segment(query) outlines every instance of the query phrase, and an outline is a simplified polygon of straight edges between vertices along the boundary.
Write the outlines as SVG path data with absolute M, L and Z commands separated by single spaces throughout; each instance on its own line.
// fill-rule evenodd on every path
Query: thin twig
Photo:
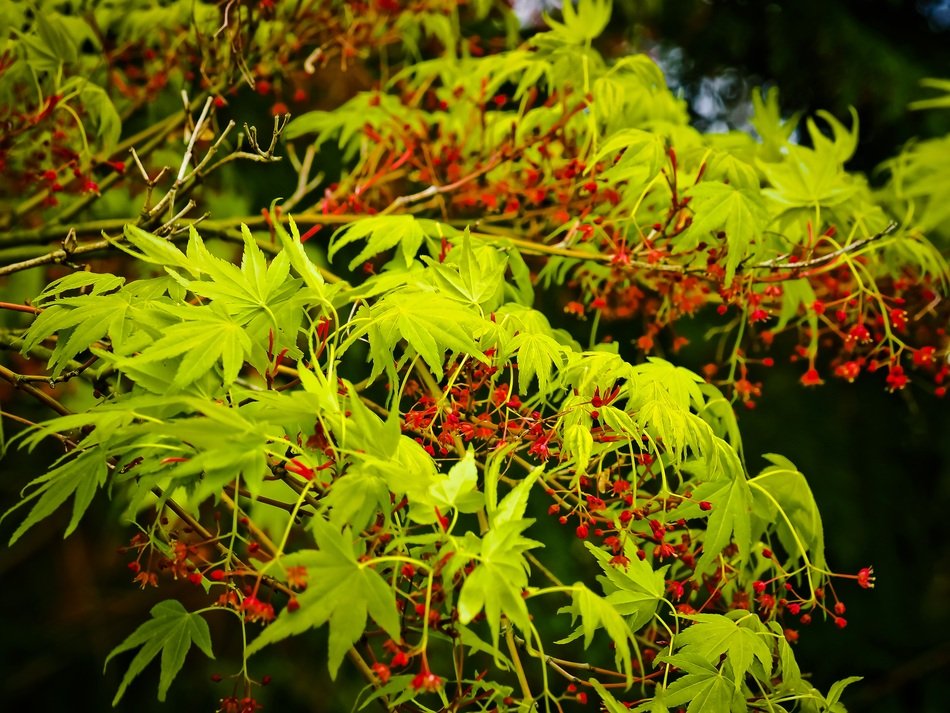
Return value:
M 37 388 L 28 383 L 23 382 L 19 375 L 0 364 L 0 377 L 19 390 L 29 394 L 42 403 L 61 415 L 70 415 L 71 411 L 54 398 Z
M 863 247 L 887 236 L 897 229 L 898 225 L 896 222 L 891 222 L 880 232 L 871 236 L 856 241 L 846 245 L 834 251 L 809 260 L 794 262 L 777 262 L 784 259 L 788 256 L 782 256 L 746 267 L 745 270 L 756 269 L 783 270 L 799 270 L 827 263 L 842 255 L 856 252 Z

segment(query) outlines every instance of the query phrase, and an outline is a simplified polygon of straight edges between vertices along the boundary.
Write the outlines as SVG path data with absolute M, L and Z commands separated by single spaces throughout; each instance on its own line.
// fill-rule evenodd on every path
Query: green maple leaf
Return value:
M 707 501 L 713 505 L 709 516 L 702 556 L 697 564 L 696 572 L 701 574 L 709 570 L 722 551 L 732 540 L 736 544 L 743 559 L 748 557 L 751 540 L 751 521 L 752 493 L 742 471 L 733 474 L 733 478 L 723 478 L 701 484 L 693 490 L 696 502 Z
M 746 707 L 729 681 L 710 664 L 700 662 L 685 655 L 663 658 L 668 662 L 676 665 L 687 673 L 672 683 L 658 695 L 653 704 L 659 703 L 668 708 L 688 704 L 687 713 L 725 713 L 745 711 Z M 633 710 L 658 710 L 641 706 Z
M 703 379 L 696 373 L 657 357 L 648 357 L 648 362 L 632 367 L 632 382 L 628 391 L 630 395 L 630 408 L 637 409 L 646 400 L 658 398 L 655 394 L 664 392 L 677 408 L 688 411 L 692 407 L 698 410 L 704 405 L 705 401 L 702 389 Z
M 820 152 L 801 146 L 789 145 L 785 147 L 788 152 L 779 163 L 758 162 L 758 166 L 771 186 L 762 193 L 776 203 L 782 212 L 802 208 L 832 207 L 840 206 L 856 194 L 860 186 L 853 177 L 843 171 L 834 150 Z
M 474 247 L 468 231 L 463 234 L 461 241 L 452 248 L 441 262 L 427 257 L 421 258 L 428 266 L 434 284 L 442 293 L 467 303 L 479 306 L 486 312 L 494 311 L 504 302 L 506 285 L 505 276 L 508 259 L 505 252 L 492 245 L 481 245 Z
M 328 256 L 331 260 L 341 248 L 351 243 L 366 240 L 366 245 L 350 262 L 348 268 L 352 270 L 373 256 L 398 246 L 402 264 L 406 267 L 411 265 L 427 234 L 438 234 L 441 229 L 453 235 L 458 231 L 448 226 L 441 226 L 432 220 L 417 220 L 413 215 L 387 215 L 362 219 L 343 227 L 336 231 L 332 237 Z
M 597 578 L 603 587 L 608 601 L 615 607 L 618 613 L 628 618 L 631 630 L 636 631 L 651 620 L 658 604 L 662 601 L 665 589 L 665 575 L 667 567 L 654 571 L 649 563 L 634 555 L 624 567 L 616 566 L 610 563 L 611 555 L 586 541 L 585 546 L 595 557 L 604 574 Z
M 580 582 L 576 582 L 571 590 L 572 604 L 559 609 L 557 613 L 570 613 L 573 621 L 580 617 L 580 624 L 572 634 L 555 643 L 565 644 L 583 636 L 585 649 L 589 647 L 598 629 L 603 628 L 613 643 L 615 656 L 615 664 L 619 670 L 627 676 L 629 681 L 632 674 L 632 655 L 630 643 L 636 644 L 633 631 L 615 605 L 606 598 L 599 596 Z
M 566 362 L 565 355 L 566 349 L 551 336 L 540 333 L 523 332 L 516 335 L 509 343 L 509 349 L 517 351 L 518 357 L 518 385 L 519 393 L 527 394 L 532 380 L 536 377 L 538 384 L 537 390 L 541 396 L 549 392 L 552 374 L 556 366 L 563 367 Z
M 247 648 L 248 656 L 277 641 L 330 623 L 328 668 L 334 680 L 346 651 L 364 634 L 368 615 L 394 640 L 401 640 L 400 622 L 392 587 L 372 567 L 358 561 L 350 529 L 339 530 L 318 516 L 311 526 L 320 549 L 297 552 L 280 560 L 286 566 L 306 566 L 310 585 L 298 598 L 299 607 L 297 611 L 284 610 Z
M 72 496 L 74 496 L 72 517 L 63 536 L 68 536 L 77 526 L 82 516 L 88 508 L 95 493 L 105 483 L 108 473 L 106 460 L 102 452 L 94 449 L 81 452 L 77 457 L 71 457 L 41 476 L 33 480 L 26 486 L 35 488 L 31 493 L 4 513 L 0 518 L 0 522 L 14 511 L 31 502 L 36 501 L 29 513 L 10 538 L 9 545 L 13 544 L 31 527 L 50 515 Z
M 115 656 L 138 646 L 142 647 L 132 660 L 111 705 L 117 705 L 128 686 L 153 658 L 161 652 L 161 671 L 158 690 L 158 700 L 164 701 L 168 688 L 182 667 L 187 653 L 193 643 L 210 658 L 214 658 L 208 625 L 199 613 L 190 613 L 176 600 L 166 600 L 154 606 L 150 612 L 152 619 L 139 627 L 122 643 L 110 652 L 106 660 L 106 665 Z
M 265 319 L 276 332 L 280 323 L 279 313 L 290 307 L 301 283 L 295 279 L 289 279 L 291 256 L 287 251 L 282 251 L 268 264 L 262 251 L 246 226 L 242 226 L 244 246 L 240 268 L 210 253 L 196 231 L 192 229 L 187 251 L 188 258 L 209 280 L 191 280 L 184 282 L 188 289 L 196 294 L 213 299 L 226 307 L 228 313 L 243 325 L 257 318 Z
M 748 482 L 754 491 L 755 502 L 767 522 L 774 522 L 779 539 L 789 556 L 786 566 L 791 567 L 800 557 L 820 569 L 825 569 L 823 528 L 819 510 L 806 478 L 791 461 L 777 454 L 765 454 L 765 458 L 773 464 Z
M 468 624 L 484 609 L 491 631 L 494 648 L 498 646 L 502 612 L 523 630 L 529 629 L 530 620 L 522 593 L 528 584 L 528 565 L 523 553 L 543 545 L 537 541 L 524 537 L 523 533 L 535 520 L 523 518 L 531 488 L 541 471 L 537 469 L 509 492 L 496 507 L 491 508 L 490 527 L 481 540 L 472 536 L 471 541 L 476 545 L 469 551 L 459 551 L 454 559 L 461 562 L 470 557 L 476 559 L 478 564 L 466 578 L 459 595 L 458 603 L 459 619 L 462 624 Z M 487 487 L 490 502 L 494 497 L 496 489 Z
M 772 664 L 771 650 L 764 637 L 765 633 L 761 635 L 723 615 L 715 614 L 699 614 L 689 617 L 694 623 L 675 637 L 674 646 L 683 655 L 694 655 L 703 661 L 714 666 L 719 662 L 721 655 L 726 655 L 732 670 L 735 690 L 739 690 L 741 682 L 756 660 L 762 665 L 767 679 L 771 672 Z M 741 612 L 741 616 L 750 616 Z
M 721 182 L 704 181 L 692 189 L 690 206 L 694 212 L 693 222 L 688 232 L 696 241 L 704 240 L 713 231 L 724 230 L 728 248 L 725 264 L 725 285 L 730 284 L 740 263 L 749 256 L 754 241 L 759 238 L 769 222 L 769 216 L 758 188 L 738 188 Z
M 235 381 L 247 356 L 252 350 L 252 342 L 242 327 L 215 303 L 203 307 L 183 306 L 174 310 L 184 320 L 168 327 L 162 337 L 136 356 L 117 360 L 120 368 L 138 369 L 145 365 L 171 360 L 177 363 L 171 386 L 180 389 L 192 384 L 221 361 L 223 382 L 226 387 Z
M 627 128 L 614 133 L 606 140 L 590 163 L 592 166 L 623 151 L 616 163 L 611 162 L 601 177 L 614 183 L 627 182 L 629 189 L 638 189 L 645 185 L 659 173 L 666 158 L 665 138 L 659 133 L 632 128 Z
M 402 339 L 422 358 L 439 380 L 443 377 L 443 362 L 447 350 L 468 354 L 482 361 L 488 362 L 475 339 L 486 327 L 482 318 L 473 310 L 439 293 L 410 289 L 389 293 L 370 308 L 361 310 L 359 316 L 366 322 L 350 339 L 367 333 L 370 341 L 370 356 L 373 362 L 371 380 L 384 370 L 391 371 L 395 345 Z
M 85 350 L 93 343 L 108 335 L 118 344 L 124 331 L 126 315 L 130 308 L 130 296 L 124 292 L 61 298 L 42 312 L 33 323 L 24 340 L 22 351 L 26 353 L 51 335 L 60 333 L 50 358 L 51 378 L 59 376 L 73 357 Z

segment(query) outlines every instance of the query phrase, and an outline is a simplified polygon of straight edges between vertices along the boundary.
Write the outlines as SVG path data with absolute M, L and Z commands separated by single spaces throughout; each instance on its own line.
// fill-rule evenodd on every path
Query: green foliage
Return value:
M 190 613 L 176 600 L 166 600 L 154 606 L 151 610 L 152 619 L 139 627 L 124 641 L 111 651 L 106 660 L 106 665 L 115 656 L 141 646 L 129 665 L 113 701 L 113 707 L 118 704 L 129 685 L 157 655 L 161 652 L 161 673 L 158 691 L 158 699 L 164 702 L 167 691 L 184 664 L 186 656 L 192 645 L 197 646 L 208 658 L 214 658 L 209 627 L 200 613 Z
M 265 646 L 285 638 L 328 623 L 330 628 L 328 666 L 334 679 L 347 650 L 362 636 L 366 628 L 367 614 L 392 637 L 399 638 L 400 625 L 393 592 L 384 579 L 370 567 L 358 561 L 351 532 L 346 528 L 342 532 L 318 519 L 314 521 L 313 530 L 318 550 L 297 552 L 282 559 L 282 566 L 306 566 L 311 585 L 298 599 L 300 606 L 298 611 L 286 610 L 247 647 L 247 656 L 251 655 Z
M 923 231 L 945 228 L 940 143 L 912 145 L 888 166 L 891 184 L 877 192 L 847 166 L 859 142 L 857 114 L 847 126 L 825 111 L 803 121 L 808 146 L 796 139 L 797 117 L 783 119 L 775 91 L 755 96 L 752 134 L 703 135 L 648 56 L 610 57 L 598 41 L 614 10 L 606 0 L 578 0 L 519 46 L 505 3 L 421 4 L 398 10 L 377 2 L 354 14 L 345 3 L 231 5 L 179 2 L 135 10 L 111 1 L 92 11 L 104 34 L 60 3 L 28 12 L 0 0 L 0 36 L 19 60 L 0 75 L 0 98 L 57 95 L 11 118 L 10 176 L 35 191 L 0 220 L 0 244 L 50 250 L 1 268 L 0 276 L 55 263 L 73 271 L 54 279 L 23 308 L 33 321 L 4 340 L 70 395 L 51 395 L 4 366 L 0 376 L 58 413 L 16 437 L 29 450 L 55 438 L 67 451 L 2 518 L 30 506 L 9 540 L 13 543 L 72 499 L 71 534 L 100 491 L 140 529 L 126 549 L 141 585 L 157 584 L 159 571 L 204 586 L 209 607 L 193 614 L 169 599 L 106 659 L 138 647 L 114 701 L 161 651 L 159 698 L 163 699 L 192 645 L 212 656 L 205 612 L 216 606 L 241 620 L 240 677 L 248 693 L 256 683 L 248 668 L 310 629 L 328 628 L 327 669 L 335 680 L 349 659 L 366 682 L 362 706 L 378 701 L 391 710 L 554 710 L 576 694 L 558 679 L 583 669 L 607 710 L 723 712 L 758 709 L 840 710 L 845 678 L 824 697 L 803 678 L 793 650 L 795 615 L 827 617 L 843 628 L 818 507 L 804 474 L 778 454 L 755 476 L 748 475 L 734 406 L 761 394 L 753 372 L 771 361 L 775 343 L 808 363 L 804 384 L 817 384 L 817 365 L 850 380 L 863 370 L 886 370 L 888 389 L 903 389 L 911 375 L 936 393 L 947 377 L 939 303 L 950 269 Z M 196 204 L 215 205 L 216 171 L 236 181 L 238 158 L 272 167 L 281 151 L 297 175 L 293 194 L 257 215 L 189 217 Z M 283 123 L 288 104 L 306 104 L 308 79 L 331 60 L 381 79 Z M 222 117 L 242 81 L 273 100 L 274 134 L 269 149 L 248 125 L 236 143 Z M 722 363 L 697 374 L 678 364 L 678 320 L 715 318 Z M 24 147 L 36 138 L 83 147 L 49 169 Z M 118 183 L 142 206 L 113 218 L 103 192 Z M 107 58 L 99 42 L 113 32 L 135 57 Z M 105 251 L 122 259 L 75 269 L 86 254 Z M 180 167 L 166 176 L 154 162 L 172 156 Z M 139 86 L 138 52 L 155 85 Z M 164 52 L 161 40 L 175 36 L 177 52 Z M 135 136 L 131 116 L 152 124 Z

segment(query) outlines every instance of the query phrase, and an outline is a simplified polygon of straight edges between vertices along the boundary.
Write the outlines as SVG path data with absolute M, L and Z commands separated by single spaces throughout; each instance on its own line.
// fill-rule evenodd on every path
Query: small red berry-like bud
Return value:
M 857 578 L 858 584 L 863 588 L 868 589 L 873 588 L 875 579 L 873 575 L 873 567 L 865 567 L 858 571 Z
M 575 531 L 578 538 L 583 539 L 587 539 L 589 532 L 589 527 L 585 524 L 577 526 Z
M 754 581 L 752 586 L 754 590 L 757 594 L 761 594 L 765 591 L 766 587 L 765 582 L 761 581 Z
M 845 618 L 839 616 L 835 618 L 834 622 L 837 627 L 841 629 L 845 628 L 847 626 L 847 622 Z
M 553 503 L 548 509 L 548 514 L 550 515 L 554 515 L 558 513 L 560 508 L 559 504 L 557 503 Z
M 786 628 L 783 633 L 784 633 L 786 640 L 790 643 L 797 643 L 799 637 L 799 633 L 794 629 Z
M 391 671 L 389 667 L 381 662 L 377 662 L 372 665 L 372 669 L 381 683 L 386 684 L 389 680 L 391 676 Z
M 704 500 L 699 503 L 699 506 L 702 511 L 710 511 L 713 507 L 712 503 Z
M 194 572 L 190 574 L 189 573 L 188 578 L 191 583 L 195 585 L 200 585 L 203 580 L 203 578 L 200 572 Z
M 141 567 L 138 561 L 133 561 L 128 563 L 127 567 L 134 573 L 138 573 L 140 571 Z
M 632 511 L 624 509 L 621 513 L 619 518 L 622 525 L 626 525 L 630 522 L 633 517 Z
M 214 581 L 221 581 L 225 579 L 227 575 L 223 570 L 217 569 L 211 572 L 209 576 Z
M 774 359 L 771 357 L 765 357 L 767 358 L 763 358 L 762 362 L 763 366 L 767 367 L 771 367 L 774 366 Z
M 807 614 L 803 614 L 800 618 L 800 621 L 802 625 L 808 625 L 811 623 L 812 619 L 811 615 L 806 613 Z
M 261 685 L 264 686 L 268 685 L 271 683 L 272 679 L 270 675 L 264 675 L 261 680 Z
M 586 692 L 579 692 L 576 697 L 576 700 L 581 704 L 587 704 L 588 700 L 588 696 Z
M 292 613 L 297 611 L 300 607 L 299 602 L 296 598 L 291 598 L 288 602 L 286 607 L 287 611 Z
M 824 598 L 824 593 L 823 588 L 817 586 L 814 590 L 814 594 L 816 598 L 820 600 Z
M 834 610 L 836 614 L 840 615 L 844 614 L 846 610 L 846 606 L 841 602 L 837 602 L 834 607 Z
M 222 679 L 222 675 L 218 673 L 214 673 L 210 677 L 212 681 L 216 683 L 221 681 Z
M 559 523 L 562 525 L 566 525 L 568 522 L 568 517 L 563 515 L 559 518 Z
M 772 551 L 771 550 L 767 548 L 763 548 L 762 552 L 762 556 L 767 559 L 771 559 L 773 555 Z
M 798 615 L 801 610 L 801 605 L 797 603 L 793 603 L 788 605 L 788 611 L 793 615 Z

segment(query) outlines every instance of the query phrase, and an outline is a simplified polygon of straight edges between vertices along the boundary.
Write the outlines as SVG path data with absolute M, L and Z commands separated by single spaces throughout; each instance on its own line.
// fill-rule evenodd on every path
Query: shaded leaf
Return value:
M 207 624 L 200 614 L 190 613 L 176 600 L 166 600 L 154 606 L 150 612 L 152 619 L 139 627 L 121 644 L 111 651 L 106 660 L 106 665 L 115 656 L 138 646 L 142 647 L 132 660 L 112 703 L 113 707 L 117 705 L 129 685 L 156 656 L 161 652 L 161 671 L 158 690 L 158 700 L 164 701 L 168 688 L 182 667 L 187 653 L 193 644 L 210 658 L 214 658 L 212 651 L 210 632 Z

